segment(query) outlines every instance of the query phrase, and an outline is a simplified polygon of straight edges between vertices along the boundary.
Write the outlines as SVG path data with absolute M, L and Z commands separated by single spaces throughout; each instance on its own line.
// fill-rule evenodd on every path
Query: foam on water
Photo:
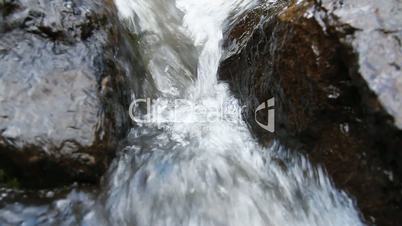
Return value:
M 363 225 L 353 202 L 343 192 L 336 190 L 321 168 L 313 168 L 306 158 L 284 150 L 277 142 L 270 148 L 261 148 L 250 133 L 245 123 L 237 117 L 214 117 L 206 119 L 206 114 L 193 109 L 213 109 L 219 112 L 227 108 L 237 111 L 241 108 L 235 98 L 230 94 L 227 85 L 217 81 L 217 71 L 223 52 L 221 45 L 223 30 L 228 20 L 232 20 L 259 3 L 253 0 L 115 0 L 121 19 L 130 29 L 140 37 L 140 46 L 147 68 L 147 77 L 153 81 L 158 91 L 158 99 L 151 104 L 159 120 L 151 123 L 141 123 L 132 131 L 133 145 L 125 149 L 114 162 L 106 179 L 107 183 L 102 197 L 92 212 L 86 216 L 85 222 L 90 225 L 135 225 L 139 226 L 160 225 L 173 226 L 184 225 L 277 226 L 312 226 L 316 225 L 327 226 L 358 226 Z M 185 104 L 172 104 L 176 98 L 185 99 Z

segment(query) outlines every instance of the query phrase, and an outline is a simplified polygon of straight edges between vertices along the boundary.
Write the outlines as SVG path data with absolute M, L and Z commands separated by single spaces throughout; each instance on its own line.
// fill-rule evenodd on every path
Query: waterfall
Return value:
M 354 204 L 348 196 L 335 188 L 321 168 L 312 166 L 306 158 L 286 150 L 276 141 L 270 148 L 262 148 L 252 136 L 239 114 L 241 107 L 238 102 L 230 93 L 227 85 L 217 80 L 217 71 L 223 52 L 221 45 L 224 29 L 228 22 L 260 3 L 255 0 L 115 0 L 121 21 L 139 38 L 139 45 L 147 70 L 144 76 L 155 85 L 155 99 L 150 103 L 151 109 L 145 117 L 153 119 L 145 122 L 136 121 L 138 125 L 131 131 L 132 144 L 119 153 L 108 173 L 102 195 L 93 209 L 84 219 L 85 225 L 127 225 L 146 226 L 153 225 L 176 226 L 180 225 L 265 226 L 332 226 L 356 226 L 363 225 Z M 149 97 L 135 96 L 136 99 Z

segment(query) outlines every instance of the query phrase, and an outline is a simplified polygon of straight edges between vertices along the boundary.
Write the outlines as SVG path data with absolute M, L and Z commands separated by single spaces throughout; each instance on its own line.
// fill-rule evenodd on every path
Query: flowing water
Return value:
M 121 21 L 139 38 L 139 46 L 147 69 L 144 89 L 152 90 L 151 112 L 140 116 L 151 120 L 145 121 L 137 120 L 137 125 L 131 132 L 131 145 L 120 152 L 105 178 L 105 184 L 96 198 L 81 192 L 74 191 L 64 199 L 55 201 L 51 206 L 28 207 L 17 204 L 8 206 L 0 212 L 0 219 L 7 213 L 26 212 L 25 225 L 123 225 L 148 226 L 152 225 L 175 226 L 181 225 L 202 226 L 206 225 L 221 226 L 316 226 L 358 226 L 363 225 L 354 204 L 346 194 L 335 189 L 322 169 L 313 167 L 304 157 L 283 149 L 280 144 L 274 143 L 269 149 L 259 146 L 240 117 L 241 107 L 237 101 L 230 93 L 227 85 L 217 80 L 217 71 L 223 52 L 221 45 L 224 28 L 247 10 L 265 3 L 254 0 L 115 0 Z M 148 98 L 145 96 L 135 96 L 135 98 Z

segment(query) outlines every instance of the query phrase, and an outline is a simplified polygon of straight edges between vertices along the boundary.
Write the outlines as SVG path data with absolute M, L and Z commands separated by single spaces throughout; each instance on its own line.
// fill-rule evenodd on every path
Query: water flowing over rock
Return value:
M 398 225 L 401 221 L 401 186 L 402 164 L 401 160 L 402 134 L 401 130 L 402 112 L 402 79 L 401 66 L 402 60 L 401 41 L 402 14 L 400 1 L 379 1 L 371 0 L 341 1 L 333 0 L 315 1 L 270 1 L 267 7 L 260 7 L 244 15 L 244 19 L 232 24 L 226 32 L 226 54 L 219 71 L 220 79 L 228 81 L 231 89 L 243 104 L 248 105 L 245 117 L 261 142 L 268 143 L 274 138 L 279 139 L 289 147 L 305 151 L 313 161 L 324 165 L 337 185 L 356 197 L 359 206 L 365 215 L 367 221 L 377 225 Z M 259 104 L 275 96 L 276 122 L 276 132 L 271 134 L 259 127 L 254 120 L 254 111 Z M 257 120 L 266 121 L 267 114 L 257 114 Z
M 227 84 L 218 82 L 217 71 L 222 54 L 223 31 L 229 21 L 235 21 L 245 12 L 261 2 L 251 0 L 116 0 L 120 17 L 140 38 L 139 45 L 145 57 L 147 70 L 143 77 L 152 82 L 157 91 L 157 97 L 150 107 L 156 110 L 157 121 L 145 123 L 139 122 L 130 135 L 131 144 L 121 151 L 106 176 L 101 198 L 93 210 L 85 217 L 85 223 L 91 225 L 133 225 L 142 226 L 153 225 L 176 226 L 180 225 L 239 226 L 292 225 L 296 226 L 347 225 L 359 226 L 363 224 L 352 200 L 344 193 L 336 189 L 321 168 L 313 166 L 305 157 L 289 152 L 276 142 L 267 148 L 261 147 L 255 140 L 242 119 L 205 114 L 214 111 L 222 112 L 224 107 L 236 110 L 241 109 L 237 100 L 230 94 Z M 171 104 L 178 98 L 184 99 L 186 103 L 175 105 Z
M 399 204 L 400 191 L 397 162 L 400 132 L 390 106 L 397 102 L 395 98 L 386 104 L 375 95 L 378 90 L 370 86 L 359 69 L 363 67 L 354 41 L 360 42 L 355 34 L 364 30 L 348 23 L 339 9 L 347 9 L 349 3 L 306 0 L 291 1 L 259 0 L 118 0 L 112 1 L 1 0 L 0 100 L 0 164 L 31 180 L 40 185 L 47 180 L 67 182 L 71 180 L 93 181 L 102 174 L 114 152 L 118 150 L 98 189 L 75 183 L 69 187 L 29 191 L 0 187 L 0 225 L 40 225 L 205 226 L 360 226 L 374 222 L 379 225 L 397 225 L 399 221 Z M 269 116 L 276 115 L 276 131 L 272 134 L 262 130 L 254 119 L 254 110 L 270 107 Z M 130 124 L 127 115 L 129 98 L 136 100 L 151 99 L 149 104 L 131 105 L 135 120 Z M 267 114 L 256 114 L 258 121 L 263 122 Z M 388 36 L 398 32 L 382 32 Z M 380 6 L 393 8 L 395 4 Z M 5 175 L 0 170 L 0 180 Z
M 103 174 L 116 149 L 117 141 L 125 135 L 130 127 L 127 111 L 130 99 L 130 91 L 131 87 L 129 79 L 125 74 L 128 69 L 116 56 L 120 37 L 118 33 L 114 5 L 110 2 L 101 0 L 93 1 L 58 1 L 6 0 L 0 2 L 0 152 L 0 161 L 12 174 L 21 178 L 21 182 L 30 186 L 47 186 L 74 181 L 94 182 Z

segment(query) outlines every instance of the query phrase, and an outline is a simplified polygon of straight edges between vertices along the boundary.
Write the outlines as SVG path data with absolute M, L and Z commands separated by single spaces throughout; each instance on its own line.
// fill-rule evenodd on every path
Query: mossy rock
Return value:
M 11 176 L 7 174 L 4 170 L 0 169 L 0 186 L 4 186 L 8 188 L 18 188 L 20 187 L 20 183 L 17 178 Z

